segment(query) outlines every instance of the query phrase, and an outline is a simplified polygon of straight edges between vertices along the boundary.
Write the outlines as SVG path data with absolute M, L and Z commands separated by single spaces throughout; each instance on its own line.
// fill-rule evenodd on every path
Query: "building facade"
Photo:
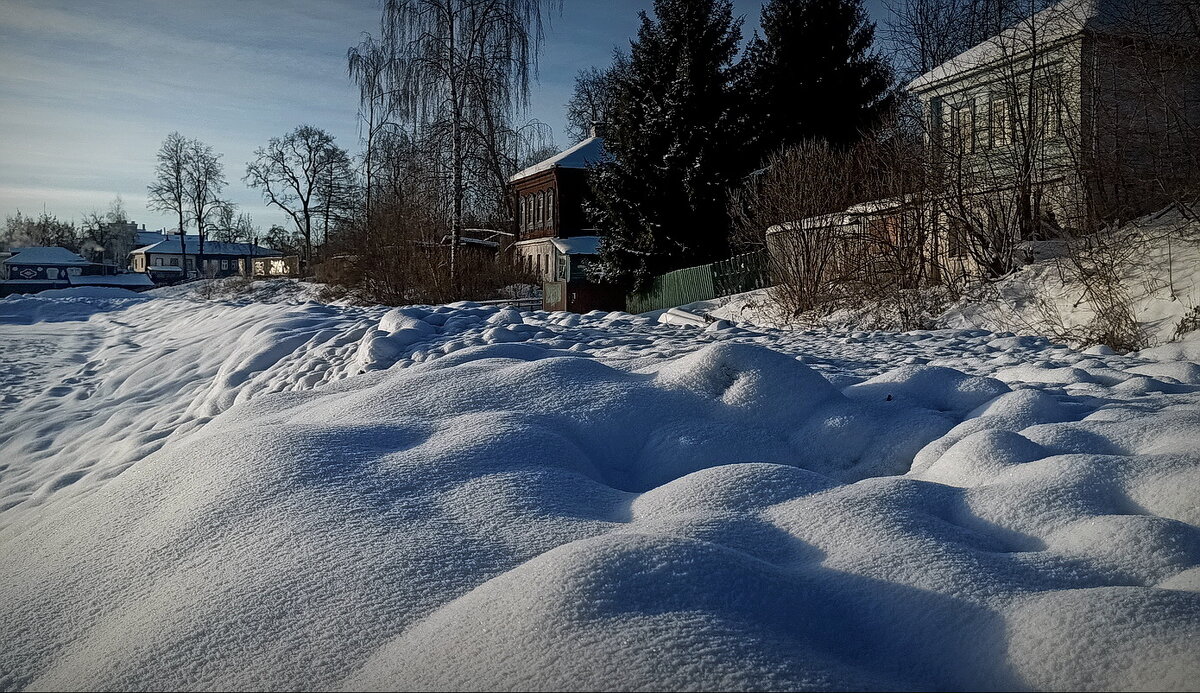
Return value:
M 515 174 L 509 179 L 510 194 L 514 197 L 517 211 L 517 239 L 513 248 L 514 260 L 536 275 L 543 281 L 551 281 L 560 274 L 552 239 L 596 235 L 587 222 L 583 206 L 588 193 L 587 168 L 603 161 L 605 155 L 601 136 L 593 136 L 548 159 Z
M 595 309 L 611 310 L 624 308 L 624 296 L 614 288 L 590 283 L 583 270 L 583 264 L 597 255 L 600 240 L 588 222 L 584 207 L 589 192 L 588 167 L 602 163 L 606 156 L 602 139 L 593 128 L 592 136 L 559 154 L 515 174 L 508 183 L 517 211 L 517 235 L 512 247 L 514 260 L 543 283 L 544 309 L 583 312 Z
M 1200 32 L 1187 27 L 1182 0 L 1063 0 L 917 78 L 907 86 L 920 100 L 925 113 L 928 150 L 939 173 L 926 196 L 936 204 L 940 230 L 936 251 L 948 265 L 963 264 L 970 228 L 1012 228 L 1018 242 L 1038 240 L 1058 232 L 1088 232 L 1107 222 L 1127 220 L 1161 208 L 1185 185 L 1196 181 L 1200 122 Z
M 283 253 L 254 244 L 205 241 L 203 263 L 199 259 L 200 248 L 198 236 L 180 236 L 174 235 L 151 245 L 130 252 L 130 264 L 133 271 L 148 273 L 159 283 L 206 277 L 249 276 L 253 271 L 252 261 L 256 258 L 283 258 Z

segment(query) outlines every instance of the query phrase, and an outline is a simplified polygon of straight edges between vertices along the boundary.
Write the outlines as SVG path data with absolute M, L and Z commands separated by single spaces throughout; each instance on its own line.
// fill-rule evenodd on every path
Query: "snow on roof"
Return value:
M 135 242 L 138 247 L 150 245 L 164 240 L 167 236 L 163 231 L 144 231 L 138 230 L 135 235 Z
M 69 283 L 73 286 L 81 286 L 86 285 L 97 286 L 142 287 L 150 288 L 154 286 L 152 279 L 144 273 L 125 273 L 113 275 L 90 275 L 68 276 Z
M 1145 32 L 1149 35 L 1176 34 L 1179 30 L 1178 18 L 1173 18 L 1180 0 L 1062 0 L 960 54 L 910 82 L 907 89 L 918 91 L 929 88 L 948 79 L 962 76 L 970 71 L 987 67 L 1004 60 L 1017 58 L 1034 50 L 1042 50 L 1059 41 L 1088 32 L 1115 33 L 1132 30 Z
M 599 252 L 599 245 L 602 237 L 597 236 L 578 236 L 567 238 L 557 238 L 551 239 L 552 244 L 561 252 L 567 255 L 597 255 Z
M 500 247 L 500 242 L 491 240 L 474 238 L 466 236 L 459 236 L 459 245 L 462 246 L 472 245 L 495 249 Z M 441 238 L 442 245 L 450 245 L 452 238 L 448 233 Z
M 510 177 L 509 181 L 512 182 L 552 168 L 569 168 L 582 169 L 602 161 L 607 157 L 604 147 L 604 141 L 601 137 L 593 136 L 554 156 L 519 172 Z
M 280 252 L 254 244 L 244 243 L 228 243 L 206 240 L 204 244 L 205 254 L 220 255 L 283 256 Z M 152 245 L 133 250 L 130 254 L 143 253 L 181 254 L 180 236 L 171 236 L 166 239 Z M 183 254 L 199 254 L 199 236 L 185 236 L 186 249 Z
M 92 264 L 76 253 L 61 247 L 29 247 L 12 250 L 16 254 L 2 261 L 8 265 L 87 265 Z

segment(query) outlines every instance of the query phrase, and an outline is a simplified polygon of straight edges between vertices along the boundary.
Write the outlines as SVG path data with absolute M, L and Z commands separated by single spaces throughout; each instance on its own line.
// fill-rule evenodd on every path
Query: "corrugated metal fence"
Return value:
M 749 253 L 711 264 L 677 270 L 657 277 L 645 293 L 630 293 L 626 299 L 628 313 L 641 313 L 668 308 L 765 287 L 769 285 L 764 254 L 758 253 Z

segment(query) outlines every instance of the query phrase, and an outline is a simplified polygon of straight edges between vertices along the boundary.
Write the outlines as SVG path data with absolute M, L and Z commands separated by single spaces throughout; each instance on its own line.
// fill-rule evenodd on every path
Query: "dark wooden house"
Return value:
M 589 192 L 588 168 L 603 161 L 605 154 L 603 140 L 594 130 L 591 137 L 552 157 L 519 172 L 509 179 L 509 189 L 516 202 L 517 216 L 517 238 L 512 247 L 513 259 L 535 275 L 543 283 L 544 309 L 583 312 L 595 309 L 609 310 L 624 309 L 623 294 L 614 288 L 597 285 L 588 281 L 581 268 L 583 263 L 595 256 L 598 243 L 595 230 L 590 227 L 583 206 Z M 562 243 L 568 239 L 577 239 L 571 243 Z

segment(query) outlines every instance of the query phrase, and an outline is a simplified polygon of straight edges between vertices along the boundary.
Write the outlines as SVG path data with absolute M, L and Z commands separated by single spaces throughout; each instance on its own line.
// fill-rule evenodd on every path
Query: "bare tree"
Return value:
M 155 180 L 148 187 L 148 198 L 147 207 L 154 211 L 176 213 L 178 218 L 177 232 L 180 236 L 181 251 L 180 260 L 181 267 L 185 264 L 184 255 L 185 215 L 187 211 L 186 180 L 185 170 L 189 147 L 189 140 L 181 135 L 177 130 L 167 136 L 156 155 L 157 163 L 155 171 Z
M 614 102 L 613 75 L 626 67 L 628 63 L 628 57 L 618 51 L 614 51 L 614 63 L 604 71 L 592 67 L 578 72 L 575 77 L 574 88 L 571 98 L 566 105 L 567 135 L 570 140 L 579 141 L 587 138 L 594 124 L 607 122 Z
M 189 207 L 190 214 L 197 227 L 198 239 L 197 269 L 202 277 L 205 273 L 204 246 L 207 235 L 212 226 L 211 218 L 213 213 L 227 204 L 220 199 L 220 195 L 226 183 L 220 158 L 211 147 L 198 140 L 194 139 L 189 141 L 184 166 L 184 194 Z M 181 245 L 186 239 L 181 234 Z
M 410 122 L 417 141 L 436 142 L 423 136 L 426 130 L 445 136 L 451 242 L 449 268 L 451 286 L 458 284 L 458 247 L 463 228 L 468 184 L 466 166 L 470 150 L 480 144 L 479 137 L 495 136 L 498 121 L 528 101 L 529 86 L 543 38 L 543 14 L 559 0 L 384 0 L 382 44 L 391 62 L 388 93 L 394 113 Z
M 312 259 L 314 222 L 333 199 L 327 196 L 330 188 L 345 189 L 353 175 L 348 154 L 334 143 L 334 137 L 322 129 L 303 124 L 283 137 L 272 138 L 266 147 L 261 147 L 255 151 L 255 160 L 248 163 L 244 181 L 251 187 L 260 190 L 266 202 L 279 208 L 291 217 L 304 240 L 304 255 L 306 262 Z
M 122 198 L 118 195 L 110 203 L 108 210 L 104 213 L 94 210 L 84 213 L 80 226 L 81 239 L 80 250 L 91 256 L 94 260 L 102 262 L 107 258 L 119 263 L 132 250 L 134 239 Z

